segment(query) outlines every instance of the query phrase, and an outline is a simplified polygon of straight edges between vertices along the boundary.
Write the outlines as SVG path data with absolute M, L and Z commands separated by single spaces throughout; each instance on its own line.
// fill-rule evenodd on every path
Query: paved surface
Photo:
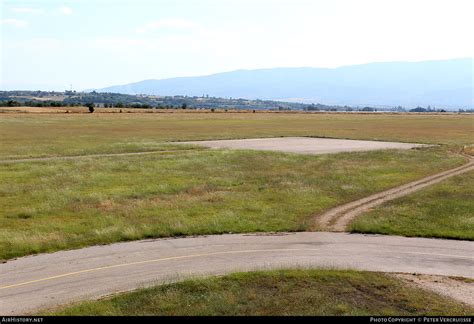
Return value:
M 315 218 L 316 224 L 315 228 L 321 228 L 328 231 L 345 231 L 349 223 L 355 218 L 365 212 L 388 201 L 407 195 L 424 188 L 430 186 L 457 175 L 474 170 L 474 158 L 469 158 L 468 163 L 462 166 L 427 177 L 422 179 L 363 198 L 334 208 Z
M 369 141 L 357 140 L 330 139 L 322 138 L 298 137 L 283 137 L 281 138 L 242 139 L 236 140 L 223 140 L 201 141 L 179 142 L 183 144 L 189 144 L 200 145 L 215 149 L 220 149 L 224 148 L 231 149 L 239 149 L 262 150 L 286 152 L 308 154 L 324 154 L 345 152 L 368 151 L 386 149 L 409 149 L 426 146 L 425 144 L 400 143 L 396 142 Z
M 350 234 L 345 233 L 303 232 L 304 233 L 247 235 L 224 235 L 189 238 L 136 241 L 26 257 L 0 264 L 0 314 L 22 314 L 79 300 L 95 298 L 117 292 L 131 290 L 137 287 L 178 280 L 189 276 L 219 274 L 241 271 L 287 267 L 318 267 L 347 268 L 363 270 L 457 276 L 474 278 L 474 242 Z

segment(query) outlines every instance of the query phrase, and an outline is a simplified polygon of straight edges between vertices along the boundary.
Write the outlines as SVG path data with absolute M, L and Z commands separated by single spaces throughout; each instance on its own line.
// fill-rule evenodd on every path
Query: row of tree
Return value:
M 79 103 L 65 103 L 61 101 L 26 101 L 22 102 L 15 100 L 8 100 L 4 101 L 0 101 L 0 107 L 18 107 L 22 106 L 31 107 L 78 107 L 82 106 L 98 108 L 134 108 L 149 109 L 153 108 L 164 109 L 187 109 L 188 105 L 184 103 L 180 105 L 175 106 L 171 105 L 158 105 L 154 106 L 149 104 L 141 104 L 137 103 L 131 104 L 125 104 L 121 102 L 107 104 L 95 103 L 91 102 Z
M 402 107 L 358 107 L 317 104 L 308 104 L 289 102 L 283 102 L 267 100 L 234 98 L 219 98 L 206 95 L 201 97 L 193 96 L 166 96 L 132 95 L 113 93 L 85 92 L 67 91 L 63 92 L 45 91 L 25 91 L 0 91 L 0 106 L 7 106 L 12 107 L 19 106 L 42 107 L 74 107 L 92 104 L 94 108 L 134 108 L 149 109 L 153 108 L 164 109 L 223 109 L 252 110 L 277 110 L 282 111 L 293 110 L 316 111 L 364 111 L 371 112 L 382 111 L 405 112 L 444 112 L 446 109 L 438 109 L 429 106 L 410 109 Z M 459 112 L 473 112 L 473 108 L 468 108 L 459 108 Z

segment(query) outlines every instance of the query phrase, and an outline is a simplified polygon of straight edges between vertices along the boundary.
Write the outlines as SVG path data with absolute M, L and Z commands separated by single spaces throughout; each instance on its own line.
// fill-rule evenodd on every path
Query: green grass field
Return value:
M 5 259 L 30 254 L 142 238 L 184 235 L 270 231 L 303 231 L 308 228 L 314 215 L 335 206 L 463 163 L 465 159 L 436 148 L 422 150 L 366 152 L 313 156 L 269 152 L 214 150 L 179 152 L 171 154 L 101 158 L 88 158 L 77 160 L 32 162 L 0 164 L 0 258 Z
M 350 226 L 351 232 L 370 233 L 377 233 L 395 235 L 430 237 L 470 240 L 474 240 L 474 172 L 470 172 L 457 176 L 413 194 L 387 203 L 356 219 Z
M 261 272 L 239 273 L 217 278 L 196 279 L 122 294 L 108 299 L 81 303 L 47 313 L 44 315 L 64 315 L 68 316 L 89 315 L 107 315 L 111 316 L 130 315 L 165 315 L 169 316 L 234 315 L 323 315 L 419 316 L 423 315 L 464 316 L 473 314 L 474 309 L 434 293 L 411 287 L 399 280 L 381 273 L 323 270 L 281 270 Z
M 164 143 L 169 141 L 211 139 L 267 137 L 278 136 L 308 136 L 397 141 L 442 144 L 447 144 L 454 147 L 473 143 L 474 115 L 419 115 L 397 114 L 294 114 L 272 113 L 132 113 L 116 114 L 112 113 L 76 114 L 26 114 L 4 113 L 0 114 L 0 159 L 9 159 L 30 157 L 72 155 L 144 151 L 162 149 Z
M 302 231 L 307 229 L 313 217 L 334 206 L 463 164 L 463 158 L 451 153 L 472 142 L 473 115 L 313 114 L 242 113 L 174 113 L 75 114 L 0 114 L 0 159 L 156 150 L 177 150 L 143 156 L 92 157 L 75 160 L 57 160 L 0 164 L 0 260 L 31 254 L 141 238 L 216 233 L 268 231 Z M 407 151 L 386 151 L 316 156 L 250 151 L 210 150 L 166 143 L 180 140 L 282 136 L 318 136 L 434 143 L 444 144 L 439 147 Z M 463 186 L 471 186 L 471 177 Z

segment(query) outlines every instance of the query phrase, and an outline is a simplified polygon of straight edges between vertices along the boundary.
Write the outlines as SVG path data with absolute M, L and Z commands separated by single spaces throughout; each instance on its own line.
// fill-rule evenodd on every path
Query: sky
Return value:
M 474 1 L 469 0 L 256 0 L 62 0 L 0 0 L 0 90 L 7 90 L 80 90 L 98 88 L 150 79 L 204 75 L 232 70 L 280 67 L 330 67 L 386 61 L 414 61 L 474 57 L 474 44 L 472 40 Z

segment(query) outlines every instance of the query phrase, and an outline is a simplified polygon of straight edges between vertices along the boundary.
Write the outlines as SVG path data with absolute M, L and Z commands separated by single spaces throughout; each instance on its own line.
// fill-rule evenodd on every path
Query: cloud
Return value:
M 4 20 L 0 20 L 0 24 L 14 27 L 19 28 L 29 27 L 29 22 L 25 20 L 15 19 L 2 19 Z
M 43 14 L 44 12 L 44 10 L 30 7 L 15 7 L 10 9 L 12 10 L 10 11 L 17 13 L 34 14 Z
M 199 24 L 193 21 L 177 18 L 166 18 L 168 19 L 163 19 L 149 22 L 146 24 L 136 29 L 136 33 L 145 33 L 153 30 L 165 28 L 168 29 L 191 29 L 199 27 Z
M 65 6 L 61 6 L 50 10 L 46 10 L 37 8 L 29 7 L 15 7 L 11 8 L 11 11 L 17 14 L 22 14 L 39 15 L 46 14 L 44 13 L 51 15 L 70 15 L 73 13 L 73 9 L 71 7 Z
M 58 12 L 64 15 L 71 15 L 73 13 L 73 9 L 69 7 L 65 6 L 62 6 L 58 8 L 57 11 Z
M 17 51 L 20 50 L 28 53 L 33 52 L 37 52 L 40 50 L 52 51 L 56 51 L 63 48 L 63 43 L 61 40 L 54 38 L 35 38 L 31 39 L 21 41 L 12 42 L 5 45 L 5 48 Z

